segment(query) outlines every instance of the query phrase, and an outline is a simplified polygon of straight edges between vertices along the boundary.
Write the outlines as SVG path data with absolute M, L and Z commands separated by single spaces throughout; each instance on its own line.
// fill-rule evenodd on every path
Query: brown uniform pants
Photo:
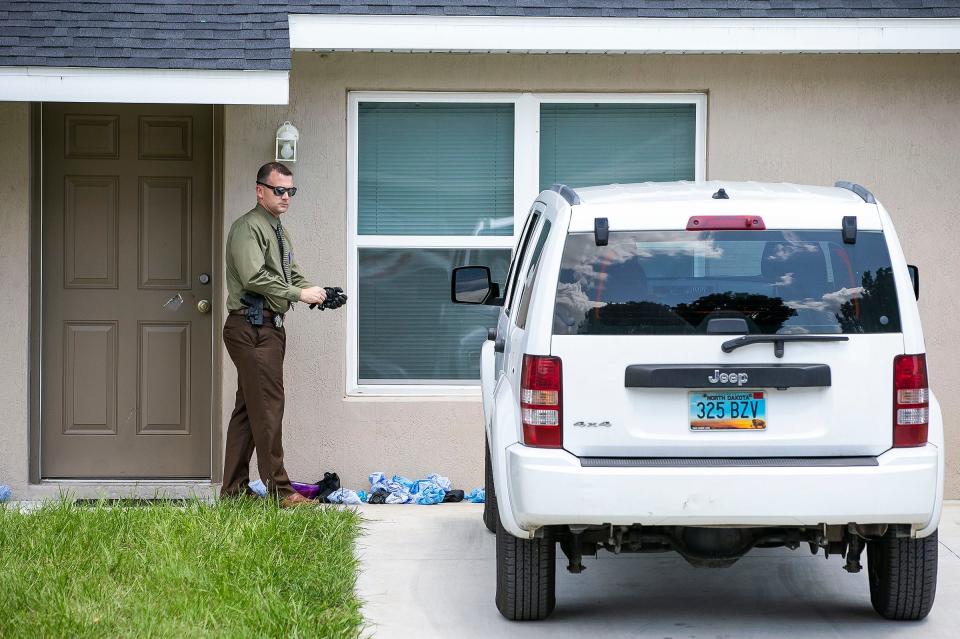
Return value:
M 228 315 L 223 331 L 223 338 L 228 352 L 238 371 L 238 386 L 235 408 L 230 419 L 226 439 L 223 482 L 221 495 L 226 497 L 249 493 L 249 464 L 255 448 L 257 452 L 259 476 L 266 486 L 269 494 L 282 498 L 294 493 L 283 464 L 282 421 L 284 410 L 283 364 L 285 349 L 285 332 L 266 320 L 263 326 L 253 327 L 242 315 Z

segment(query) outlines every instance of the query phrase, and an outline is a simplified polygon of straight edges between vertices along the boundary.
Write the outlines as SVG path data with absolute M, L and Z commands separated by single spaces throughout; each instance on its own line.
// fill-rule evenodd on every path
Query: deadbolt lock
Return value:
M 205 300 L 200 300 L 197 304 L 197 309 L 201 314 L 205 314 L 209 313 L 211 309 L 211 305 L 209 301 L 204 299 Z

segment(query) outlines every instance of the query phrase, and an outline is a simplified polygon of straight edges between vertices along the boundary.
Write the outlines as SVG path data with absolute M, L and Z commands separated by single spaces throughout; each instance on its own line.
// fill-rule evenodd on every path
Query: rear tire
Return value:
M 878 540 L 867 542 L 868 570 L 872 606 L 881 616 L 893 620 L 919 620 L 925 618 L 931 610 L 936 593 L 938 560 L 938 536 L 935 532 L 924 539 L 902 539 L 886 536 Z
M 485 498 L 483 512 L 483 520 L 486 527 L 491 533 L 496 533 L 499 519 L 498 507 L 493 478 L 492 468 L 489 445 L 485 438 Z
M 497 572 L 496 605 L 502 615 L 511 620 L 543 620 L 551 614 L 555 606 L 556 545 L 550 530 L 545 530 L 543 538 L 523 539 L 515 537 L 504 529 L 498 519 L 497 526 Z

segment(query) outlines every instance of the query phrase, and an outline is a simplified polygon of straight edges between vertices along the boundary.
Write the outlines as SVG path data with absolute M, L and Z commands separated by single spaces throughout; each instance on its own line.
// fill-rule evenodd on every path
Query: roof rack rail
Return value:
M 838 188 L 842 188 L 851 191 L 863 199 L 865 203 L 872 204 L 876 204 L 876 200 L 873 194 L 867 189 L 861 185 L 847 181 L 837 181 L 834 186 Z
M 550 191 L 556 192 L 562 197 L 571 205 L 578 205 L 581 203 L 578 194 L 569 186 L 562 184 L 554 184 L 549 187 Z

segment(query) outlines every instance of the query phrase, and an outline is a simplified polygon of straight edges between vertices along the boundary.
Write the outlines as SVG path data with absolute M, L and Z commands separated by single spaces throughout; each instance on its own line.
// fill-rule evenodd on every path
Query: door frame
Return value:
M 29 321 L 29 484 L 41 484 L 44 480 L 41 474 L 41 410 L 42 390 L 41 386 L 43 358 L 42 347 L 43 324 L 42 237 L 43 206 L 42 197 L 43 178 L 42 167 L 43 103 L 35 102 L 30 104 L 30 201 L 29 282 L 30 298 Z M 222 272 L 223 257 L 224 113 L 223 105 L 210 105 L 212 112 L 212 172 L 211 231 L 213 272 L 219 275 L 213 281 L 211 320 L 213 324 L 211 332 L 211 355 L 213 359 L 211 369 L 211 483 L 221 483 L 223 468 L 222 439 L 222 374 L 223 348 L 221 336 L 224 313 Z M 109 480 L 91 479 L 94 483 Z

